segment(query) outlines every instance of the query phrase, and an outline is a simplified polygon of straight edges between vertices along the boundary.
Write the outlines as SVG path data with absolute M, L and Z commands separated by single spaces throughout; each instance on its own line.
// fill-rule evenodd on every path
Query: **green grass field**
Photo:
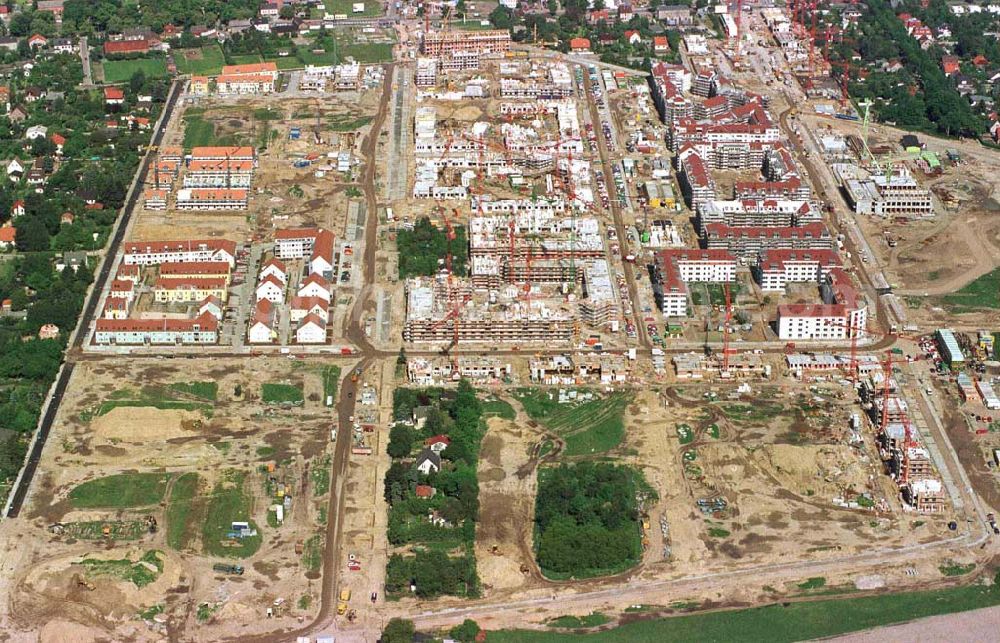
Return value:
M 482 404 L 482 410 L 484 418 L 495 417 L 499 417 L 503 419 L 512 420 L 516 420 L 516 413 L 513 407 L 506 401 L 498 398 L 486 400 Z
M 339 47 L 339 54 L 342 60 L 350 57 L 361 63 L 374 63 L 391 62 L 393 45 L 390 43 L 357 43 L 345 45 Z
M 163 563 L 161 551 L 149 550 L 137 562 L 129 559 L 84 559 L 80 563 L 87 571 L 87 576 L 108 576 L 115 577 L 132 582 L 136 587 L 141 588 L 155 581 L 163 571 Z M 155 572 L 147 567 L 146 563 L 152 565 L 156 570 Z
M 326 401 L 331 399 L 335 401 L 341 371 L 339 366 L 326 366 L 322 372 L 324 401 L 324 405 L 331 406 L 333 404 Z
M 261 395 L 262 401 L 268 404 L 282 404 L 286 403 L 295 404 L 302 404 L 303 400 L 303 393 L 301 387 L 295 385 L 280 383 L 263 383 L 261 389 Z
M 213 44 L 201 48 L 191 49 L 181 49 L 173 51 L 173 57 L 179 73 L 195 75 L 217 75 L 225 64 L 225 58 L 219 45 Z
M 322 566 L 324 539 L 323 534 L 316 534 L 307 540 L 304 544 L 302 558 L 302 564 L 309 572 L 318 572 Z
M 597 396 L 586 402 L 558 403 L 556 393 L 545 390 L 537 389 L 519 389 L 516 394 L 530 417 L 542 423 L 565 440 L 566 446 L 564 454 L 568 456 L 587 455 L 606 452 L 618 446 L 624 436 L 623 412 L 631 399 L 630 395 L 617 393 L 604 397 Z
M 590 614 L 582 617 L 570 615 L 559 617 L 552 619 L 546 623 L 547 627 L 567 629 L 575 629 L 596 627 L 608 623 L 611 619 L 605 615 L 599 612 L 594 612 Z
M 250 519 L 251 498 L 243 489 L 245 473 L 233 470 L 228 470 L 223 473 L 222 478 L 214 487 L 205 515 L 202 531 L 202 548 L 206 554 L 222 557 L 243 558 L 250 556 L 258 550 L 262 541 L 262 536 L 259 532 L 259 527 Z M 258 530 L 256 536 L 233 541 L 227 546 L 230 541 L 227 537 L 233 521 L 249 522 L 251 528 Z
M 328 129 L 332 131 L 344 132 L 357 130 L 366 125 L 373 120 L 373 116 L 362 116 L 355 118 L 345 115 L 339 115 L 329 118 Z
M 141 70 L 147 78 L 165 78 L 167 74 L 167 67 L 165 59 L 161 58 L 147 59 L 119 60 L 106 60 L 101 63 L 106 83 L 117 83 L 129 81 L 136 72 Z
M 200 411 L 206 415 L 211 415 L 213 409 L 210 404 L 186 399 L 180 399 L 175 393 L 182 393 L 181 397 L 188 395 L 200 396 L 191 392 L 196 389 L 184 390 L 182 385 L 172 385 L 166 388 L 160 387 L 146 387 L 139 391 L 135 391 L 128 389 L 120 389 L 111 393 L 108 399 L 102 402 L 97 406 L 86 410 L 80 414 L 82 420 L 88 421 L 95 416 L 102 416 L 117 408 L 124 407 L 149 407 L 164 410 L 175 410 Z M 196 390 L 206 391 L 205 387 Z M 192 386 L 199 384 L 194 382 Z
M 184 127 L 183 146 L 185 150 L 189 150 L 194 147 L 217 145 L 221 143 L 221 139 L 217 139 L 215 135 L 215 125 L 210 121 L 206 120 L 200 115 L 186 115 L 183 119 Z
M 165 473 L 128 473 L 109 476 L 82 483 L 70 491 L 69 499 L 75 508 L 116 508 L 143 507 L 157 504 L 163 499 L 170 475 Z
M 992 586 L 973 585 L 962 587 L 918 592 L 792 603 L 741 610 L 725 611 L 637 621 L 606 631 L 590 634 L 575 634 L 538 631 L 490 631 L 490 642 L 511 643 L 647 643 L 726 641 L 767 641 L 771 643 L 793 642 L 833 636 L 923 617 L 1000 605 L 1000 586 L 995 581 Z
M 351 0 L 324 0 L 325 13 L 336 15 L 344 14 L 350 17 L 364 17 L 377 16 L 382 14 L 382 3 L 376 0 L 364 0 L 364 12 L 358 13 L 353 13 L 353 6 L 354 2 Z
M 217 400 L 218 386 L 217 382 L 201 381 L 195 381 L 191 382 L 170 384 L 169 388 L 174 391 L 209 401 L 213 402 Z
M 978 278 L 954 293 L 943 297 L 943 302 L 948 306 L 957 310 L 980 309 L 986 308 L 995 309 L 1000 308 L 1000 268 L 997 269 Z
M 180 550 L 189 544 L 191 536 L 194 532 L 190 523 L 192 518 L 196 513 L 196 497 L 200 480 L 197 473 L 190 472 L 182 475 L 174 482 L 165 515 L 167 526 L 166 538 L 169 546 L 174 549 Z

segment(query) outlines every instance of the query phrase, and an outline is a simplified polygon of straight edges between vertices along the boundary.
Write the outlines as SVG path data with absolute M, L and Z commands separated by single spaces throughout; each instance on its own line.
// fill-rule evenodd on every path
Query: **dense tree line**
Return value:
M 401 278 L 416 276 L 431 276 L 444 268 L 446 255 L 450 252 L 452 256 L 452 270 L 455 275 L 464 275 L 468 252 L 468 245 L 465 228 L 461 226 L 453 226 L 455 238 L 449 241 L 446 229 L 435 227 L 426 216 L 417 220 L 412 230 L 400 229 L 397 235 L 397 247 L 399 251 L 399 274 Z
M 637 562 L 641 555 L 639 519 L 640 474 L 627 467 L 603 463 L 584 462 L 544 469 L 539 476 L 535 521 L 537 529 L 536 544 L 538 564 L 547 572 L 562 576 L 587 576 L 605 570 L 621 569 Z

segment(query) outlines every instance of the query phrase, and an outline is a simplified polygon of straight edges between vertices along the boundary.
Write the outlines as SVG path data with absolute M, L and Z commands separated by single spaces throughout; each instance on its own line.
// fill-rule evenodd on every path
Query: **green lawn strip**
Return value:
M 545 626 L 554 628 L 575 629 L 596 627 L 608 623 L 611 619 L 607 616 L 599 612 L 595 612 L 581 617 L 570 615 L 554 618 L 547 622 Z
M 959 564 L 949 560 L 949 563 L 939 567 L 939 571 L 945 576 L 953 577 L 954 576 L 960 576 L 968 574 L 975 570 L 977 564 L 973 563 L 966 565 Z
M 258 526 L 250 518 L 250 509 L 251 499 L 243 489 L 245 473 L 234 470 L 228 470 L 223 473 L 222 479 L 216 483 L 208 503 L 202 531 L 202 547 L 206 554 L 224 557 L 239 558 L 248 557 L 257 551 L 262 541 Z M 240 539 L 234 539 L 227 536 L 232 530 L 231 526 L 234 521 L 248 522 L 251 528 L 258 530 L 258 535 Z
M 87 558 L 80 562 L 87 570 L 87 576 L 111 576 L 132 582 L 136 587 L 141 588 L 155 581 L 163 571 L 163 562 L 160 551 L 149 550 L 139 560 L 134 562 L 129 559 L 106 560 Z
M 364 11 L 355 13 L 353 10 L 354 0 L 324 0 L 325 13 L 333 15 L 347 15 L 349 18 L 377 16 L 382 14 L 382 3 L 374 0 L 364 0 Z
M 105 83 L 119 83 L 129 81 L 137 71 L 142 71 L 147 78 L 165 78 L 167 74 L 167 66 L 164 58 L 151 58 L 149 59 L 115 60 L 106 60 L 102 62 Z
M 482 403 L 483 416 L 486 417 L 496 416 L 508 420 L 516 420 L 516 413 L 513 407 L 507 401 L 500 399 L 492 399 Z
M 327 402 L 331 400 L 335 401 L 341 372 L 340 366 L 325 366 L 322 371 L 323 387 L 324 403 L 328 406 L 332 406 L 333 402 Z
M 355 131 L 366 125 L 373 120 L 373 116 L 362 116 L 355 118 L 345 115 L 338 115 L 328 118 L 328 129 L 332 131 L 344 132 Z
M 170 384 L 169 388 L 180 393 L 200 398 L 212 402 L 216 401 L 218 392 L 218 386 L 217 382 L 205 381 L 194 381 L 192 382 Z
M 615 643 L 619 642 L 652 643 L 691 641 L 767 641 L 771 643 L 789 643 L 833 636 L 940 614 L 947 614 L 1000 605 L 1000 587 L 995 582 L 990 588 L 977 584 L 954 588 L 897 594 L 874 595 L 854 598 L 796 602 L 749 609 L 716 612 L 637 621 L 610 630 L 589 634 L 575 634 L 521 630 L 490 631 L 490 642 L 511 643 Z
M 360 63 L 376 63 L 391 62 L 393 45 L 390 43 L 359 43 L 346 45 L 339 47 L 339 54 L 342 59 L 353 58 Z
M 261 389 L 261 395 L 262 401 L 268 404 L 302 404 L 304 399 L 301 386 L 281 383 L 263 383 Z
M 730 403 L 720 403 L 719 406 L 726 416 L 736 421 L 751 422 L 760 422 L 772 419 L 779 416 L 786 411 L 782 404 L 770 402 L 759 401 L 752 405 L 748 404 Z
M 995 309 L 1000 308 L 1000 267 L 976 279 L 954 293 L 942 297 L 944 303 L 949 306 L 966 309 L 981 309 L 986 308 Z
M 145 522 L 140 520 L 117 520 L 111 521 L 101 520 L 64 523 L 62 532 L 68 537 L 80 540 L 99 540 L 104 539 L 104 528 L 107 527 L 111 530 L 109 535 L 112 540 L 135 540 L 140 538 L 148 532 Z
M 205 120 L 201 115 L 186 115 L 183 119 L 184 126 L 183 145 L 186 151 L 195 147 L 206 146 L 210 146 L 218 143 L 220 139 L 216 139 L 215 134 L 215 126 L 211 121 Z
M 826 585 L 826 577 L 811 577 L 796 586 L 800 589 L 807 590 L 820 589 Z
M 262 62 L 262 57 L 258 54 L 232 54 L 230 57 L 231 63 L 235 65 L 254 64 Z
M 85 482 L 72 489 L 69 495 L 70 503 L 77 508 L 116 508 L 143 507 L 158 504 L 165 494 L 170 474 L 164 473 L 128 473 L 113 475 Z
M 225 64 L 225 58 L 220 46 L 215 43 L 198 49 L 181 49 L 173 51 L 173 57 L 179 73 L 195 75 L 218 75 Z
M 304 544 L 302 558 L 302 564 L 308 571 L 317 572 L 321 569 L 323 556 L 324 542 L 324 535 L 321 533 L 313 536 L 306 540 Z
M 182 475 L 174 482 L 165 515 L 167 523 L 166 527 L 167 531 L 166 535 L 167 543 L 171 548 L 179 550 L 187 546 L 194 531 L 192 518 L 197 512 L 196 507 L 198 487 L 200 480 L 197 473 L 190 472 Z
M 315 465 L 310 472 L 310 475 L 313 487 L 313 495 L 318 497 L 326 494 L 330 488 L 330 479 L 331 457 L 328 455 L 317 461 Z

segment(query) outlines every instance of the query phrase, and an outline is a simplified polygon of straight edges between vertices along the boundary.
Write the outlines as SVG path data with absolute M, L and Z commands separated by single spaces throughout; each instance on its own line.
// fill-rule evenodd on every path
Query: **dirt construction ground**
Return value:
M 270 239 L 275 228 L 319 226 L 341 233 L 349 199 L 361 197 L 357 184 L 359 172 L 355 162 L 347 173 L 336 172 L 337 153 L 348 151 L 356 161 L 360 159 L 360 146 L 376 110 L 379 92 L 366 90 L 316 98 L 259 97 L 235 102 L 204 99 L 196 106 L 188 107 L 170 122 L 162 147 L 184 146 L 185 116 L 211 124 L 216 143 L 254 145 L 259 155 L 259 165 L 255 173 L 248 211 L 165 211 L 139 210 L 130 238 L 145 241 L 221 237 L 239 241 Z M 293 161 L 305 157 L 313 160 L 308 167 L 294 168 Z M 294 126 L 301 129 L 301 138 L 292 141 L 288 134 Z M 324 175 L 315 175 L 321 167 Z M 313 135 L 318 128 L 319 140 Z
M 319 574 L 313 543 L 321 541 L 328 494 L 331 410 L 323 406 L 322 366 L 275 358 L 184 360 L 133 359 L 78 363 L 54 426 L 25 512 L 28 528 L 18 535 L 19 563 L 5 582 L 11 584 L 8 632 L 36 632 L 44 624 L 42 640 L 67 640 L 72 635 L 153 638 L 169 635 L 205 640 L 290 627 L 312 616 L 318 604 Z M 167 479 L 161 501 L 150 506 L 106 506 L 118 500 L 82 506 L 68 494 L 81 483 L 120 473 L 162 474 Z M 234 488 L 246 498 L 245 517 L 256 525 L 261 538 L 258 550 L 227 550 L 206 540 L 213 511 L 229 511 L 213 499 Z M 301 391 L 304 400 L 297 406 L 264 403 L 261 383 L 289 384 Z M 171 384 L 217 383 L 215 402 L 171 388 Z M 199 481 L 187 508 L 177 495 L 180 475 L 196 471 Z M 271 512 L 279 488 L 293 499 L 280 524 Z M 213 563 L 239 563 L 246 569 L 241 577 L 212 572 Z M 157 520 L 157 532 L 146 531 L 146 515 Z M 152 574 L 142 583 L 130 580 L 137 574 Z M 131 573 L 121 573 L 120 564 L 132 564 Z M 241 476 L 242 486 L 233 485 L 234 476 Z M 151 405 L 187 407 L 162 409 Z

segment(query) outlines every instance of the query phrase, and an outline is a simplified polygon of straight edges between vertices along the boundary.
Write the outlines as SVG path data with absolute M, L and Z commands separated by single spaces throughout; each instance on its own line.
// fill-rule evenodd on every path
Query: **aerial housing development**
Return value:
M 0 364 L 0 538 L 6 583 L 0 583 L 0 621 L 10 640 L 492 641 L 574 636 L 636 640 L 818 640 L 871 628 L 871 639 L 993 640 L 989 611 L 1000 607 L 1000 296 L 996 82 L 1000 82 L 1000 11 L 987 4 L 898 2 L 593 3 L 270 2 L 216 11 L 202 0 L 123 6 L 43 0 L 5 10 L 0 105 L 10 123 L 0 134 Z

